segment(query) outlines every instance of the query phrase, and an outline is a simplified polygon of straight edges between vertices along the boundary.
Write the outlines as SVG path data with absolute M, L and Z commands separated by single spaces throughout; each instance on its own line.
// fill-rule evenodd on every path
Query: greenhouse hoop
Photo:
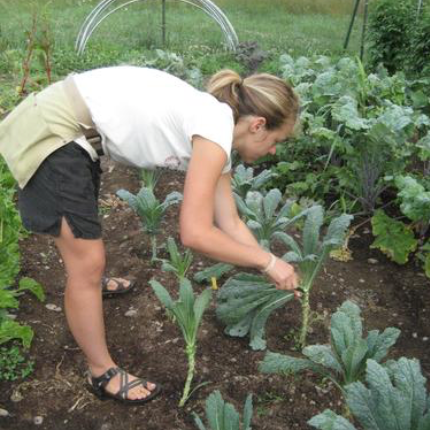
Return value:
M 75 45 L 78 55 L 83 53 L 90 38 L 99 25 L 112 14 L 125 7 L 134 3 L 145 1 L 146 0 L 103 0 L 92 10 L 86 18 L 80 29 Z M 220 26 L 228 47 L 230 50 L 235 51 L 239 43 L 237 35 L 232 25 L 226 16 L 219 7 L 209 0 L 175 0 L 194 6 L 206 13 L 209 16 Z M 165 39 L 165 4 L 166 0 L 162 0 L 163 8 L 163 21 L 162 25 L 163 31 L 163 43 Z

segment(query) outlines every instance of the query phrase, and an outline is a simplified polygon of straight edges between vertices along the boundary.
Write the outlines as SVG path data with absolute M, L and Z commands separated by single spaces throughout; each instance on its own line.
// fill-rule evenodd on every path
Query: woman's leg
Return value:
M 102 304 L 101 281 L 105 266 L 105 252 L 103 243 L 101 239 L 94 240 L 80 239 L 75 238 L 66 220 L 63 217 L 60 236 L 54 239 L 63 259 L 68 277 L 65 294 L 65 308 L 67 320 L 71 331 L 76 341 L 86 356 L 91 374 L 96 377 L 101 375 L 112 367 L 117 367 L 109 354 L 106 343 Z M 150 392 L 141 385 L 130 390 L 127 398 L 134 399 L 140 399 L 148 396 Z M 116 393 L 119 389 L 119 375 L 116 375 L 109 383 L 106 388 L 110 393 Z M 155 388 L 155 384 L 148 384 L 149 391 Z

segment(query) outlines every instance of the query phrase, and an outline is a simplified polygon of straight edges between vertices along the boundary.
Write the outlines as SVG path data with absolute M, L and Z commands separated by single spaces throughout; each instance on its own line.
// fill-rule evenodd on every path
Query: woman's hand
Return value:
M 297 289 L 299 286 L 299 278 L 292 265 L 276 257 L 272 253 L 271 260 L 267 267 L 263 272 L 273 281 L 277 289 L 293 291 L 296 298 L 301 298 L 301 293 Z

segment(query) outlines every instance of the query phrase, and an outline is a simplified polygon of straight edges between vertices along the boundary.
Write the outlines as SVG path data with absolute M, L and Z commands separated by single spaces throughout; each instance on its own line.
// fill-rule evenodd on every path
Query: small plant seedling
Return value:
M 196 298 L 193 291 L 191 283 L 188 279 L 183 278 L 180 282 L 179 297 L 177 301 L 173 301 L 169 293 L 160 283 L 155 280 L 151 280 L 150 284 L 157 297 L 175 319 L 182 332 L 186 345 L 186 353 L 188 361 L 188 372 L 182 397 L 178 406 L 183 407 L 190 396 L 191 384 L 193 379 L 195 368 L 195 358 L 197 347 L 197 335 L 203 314 L 209 305 L 212 296 L 210 288 L 205 290 Z

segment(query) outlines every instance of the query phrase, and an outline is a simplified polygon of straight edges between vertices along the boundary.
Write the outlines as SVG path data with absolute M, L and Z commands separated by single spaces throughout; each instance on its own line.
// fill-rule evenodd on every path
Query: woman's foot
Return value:
M 117 367 L 113 367 L 99 376 L 88 376 L 88 382 L 90 390 L 100 398 L 111 398 L 128 403 L 143 403 L 153 399 L 161 390 L 161 385 L 147 381 L 145 379 L 136 377 L 129 374 L 122 369 Z
M 132 290 L 136 284 L 135 280 L 131 279 L 127 279 L 114 277 L 108 277 L 104 276 L 101 282 L 102 290 L 102 294 L 106 296 L 112 296 L 118 294 L 123 294 L 128 292 Z

